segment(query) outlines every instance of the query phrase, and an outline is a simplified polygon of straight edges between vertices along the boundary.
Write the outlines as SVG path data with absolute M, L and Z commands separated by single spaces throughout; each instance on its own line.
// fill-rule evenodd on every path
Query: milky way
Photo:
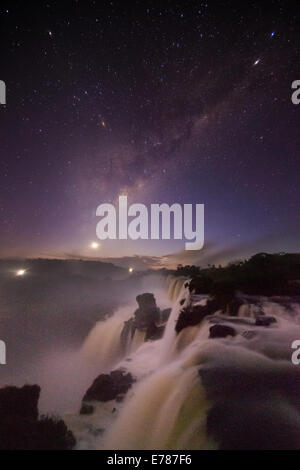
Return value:
M 0 108 L 1 161 L 0 174 L 1 255 L 6 256 L 91 255 L 90 247 L 95 237 L 96 222 L 95 211 L 98 204 L 115 201 L 120 194 L 127 194 L 131 203 L 202 203 L 206 209 L 206 240 L 208 248 L 215 247 L 215 251 L 245 255 L 258 251 L 299 251 L 299 176 L 300 172 L 299 143 L 300 108 L 291 103 L 291 83 L 300 78 L 300 35 L 297 28 L 296 2 L 275 1 L 265 2 L 161 2 L 161 7 L 155 2 L 104 2 L 78 1 L 15 2 L 7 1 L 0 11 L 2 37 L 1 76 L 7 87 L 7 105 Z M 182 242 L 108 242 L 101 245 L 101 256 L 162 255 L 183 250 Z

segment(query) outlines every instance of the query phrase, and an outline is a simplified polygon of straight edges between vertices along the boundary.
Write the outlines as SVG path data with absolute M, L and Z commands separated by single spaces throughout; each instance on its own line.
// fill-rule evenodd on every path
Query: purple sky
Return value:
M 26 2 L 24 6 L 19 2 L 10 1 L 0 11 L 2 37 L 1 78 L 7 84 L 7 107 L 0 107 L 0 246 L 1 256 L 95 256 L 88 245 L 96 238 L 96 208 L 101 203 L 117 201 L 119 195 L 127 193 L 130 203 L 205 203 L 205 250 L 195 255 L 191 262 L 225 261 L 260 251 L 299 251 L 299 176 L 300 172 L 299 143 L 300 108 L 291 103 L 291 83 L 300 77 L 300 41 L 293 2 L 273 1 L 265 5 L 259 2 L 163 2 L 160 9 L 155 2 L 111 2 L 71 1 Z M 98 253 L 101 257 L 159 256 L 183 251 L 184 242 L 164 241 L 104 241 Z M 189 260 L 190 254 L 184 252 L 184 261 Z M 182 254 L 171 261 L 182 261 Z

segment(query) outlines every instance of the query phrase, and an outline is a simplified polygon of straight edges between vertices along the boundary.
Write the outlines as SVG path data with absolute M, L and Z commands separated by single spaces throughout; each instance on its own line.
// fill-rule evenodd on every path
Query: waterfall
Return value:
M 135 307 L 122 307 L 113 316 L 102 322 L 98 322 L 86 340 L 81 351 L 86 360 L 95 361 L 99 367 L 99 372 L 121 369 L 133 376 L 135 381 L 123 400 L 96 404 L 95 411 L 91 417 L 73 417 L 68 423 L 80 442 L 88 443 L 90 449 L 215 449 L 220 445 L 207 430 L 208 415 L 218 399 L 232 406 L 245 399 L 244 386 L 251 395 L 251 386 L 247 387 L 247 380 L 251 382 L 254 372 L 268 375 L 275 373 L 276 383 L 283 383 L 282 401 L 285 393 L 292 393 L 293 387 L 286 386 L 284 381 L 294 373 L 290 361 L 290 346 L 294 338 L 300 336 L 299 305 L 292 305 L 288 308 L 265 298 L 248 300 L 248 304 L 241 306 L 237 317 L 222 315 L 218 312 L 193 326 L 188 326 L 176 335 L 175 324 L 183 307 L 206 305 L 206 296 L 190 296 L 186 278 L 167 277 L 166 288 L 172 307 L 162 338 L 154 341 L 145 341 L 145 332 L 135 330 L 133 335 L 127 337 L 126 347 L 121 347 L 121 333 L 125 323 L 132 317 Z M 230 325 L 235 331 L 235 337 L 210 339 L 210 328 L 215 324 Z M 255 316 L 259 313 L 273 316 L 277 322 L 268 328 L 260 328 L 255 325 Z M 232 382 L 226 378 L 227 371 L 245 378 Z M 262 406 L 255 394 L 254 407 Z M 104 429 L 103 433 L 91 433 L 91 429 Z M 214 398 L 207 392 L 215 388 Z M 267 381 L 265 396 L 270 396 Z M 282 410 L 286 405 L 285 401 L 278 409 Z M 248 406 L 243 408 L 247 414 Z M 232 387 L 226 393 L 226 387 Z
M 175 327 L 177 319 L 181 309 L 189 302 L 190 296 L 188 286 L 186 286 L 187 278 L 182 277 L 176 278 L 172 277 L 167 279 L 168 284 L 168 296 L 173 302 L 173 306 L 165 330 L 163 338 L 161 345 L 160 357 L 162 362 L 168 360 L 172 352 L 172 344 L 176 336 Z
M 195 447 L 194 431 L 198 434 L 202 448 L 211 448 L 214 444 L 207 439 L 205 429 L 205 413 L 209 406 L 203 389 L 199 384 L 197 368 L 182 369 L 182 363 L 172 363 L 166 367 L 160 369 L 141 382 L 134 390 L 134 395 L 127 400 L 116 421 L 111 428 L 101 447 L 109 449 L 173 449 L 180 448 L 184 449 L 199 448 L 199 441 Z M 194 412 L 197 407 L 197 413 Z
M 188 280 L 188 279 L 184 277 L 180 277 L 168 276 L 167 280 L 168 290 L 168 296 L 169 300 L 173 302 L 177 300 L 180 293 L 184 285 Z
M 114 315 L 105 320 L 97 322 L 85 341 L 82 347 L 81 352 L 82 356 L 89 362 L 96 364 L 103 371 L 109 370 L 121 357 L 122 350 L 120 340 L 121 333 L 124 326 L 125 321 L 129 320 L 132 310 L 128 307 L 118 308 Z

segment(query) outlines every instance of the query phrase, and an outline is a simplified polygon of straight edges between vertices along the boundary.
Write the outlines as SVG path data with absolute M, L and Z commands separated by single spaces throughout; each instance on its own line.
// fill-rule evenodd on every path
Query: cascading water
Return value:
M 126 307 L 118 309 L 115 314 L 106 320 L 98 322 L 91 331 L 83 345 L 81 353 L 86 360 L 98 365 L 101 371 L 105 371 L 111 368 L 121 357 L 122 350 L 120 340 L 121 333 L 124 326 L 124 322 L 129 320 L 131 314 L 134 308 Z M 130 349 L 131 345 L 129 343 L 126 348 L 126 352 Z M 137 348 L 139 344 L 137 339 L 134 343 Z
M 120 346 L 120 336 L 124 324 L 132 315 L 134 307 L 121 309 L 111 318 L 96 325 L 83 346 L 82 355 L 98 361 L 99 371 L 122 370 L 133 375 L 135 381 L 122 402 L 114 401 L 104 404 L 98 403 L 92 416 L 66 420 L 79 441 L 78 447 L 105 449 L 209 449 L 218 448 L 218 443 L 208 430 L 208 418 L 217 402 L 224 403 L 233 396 L 235 402 L 229 401 L 230 406 L 240 406 L 240 400 L 245 398 L 245 392 L 238 393 L 248 381 L 256 383 L 256 374 L 275 374 L 276 383 L 281 383 L 281 377 L 290 377 L 293 372 L 289 360 L 289 347 L 296 334 L 300 339 L 299 305 L 291 305 L 289 309 L 263 298 L 240 308 L 237 316 L 215 314 L 194 326 L 188 326 L 176 335 L 175 325 L 182 308 L 194 305 L 205 305 L 207 299 L 190 295 L 186 278 L 167 278 L 168 297 L 173 304 L 162 338 L 155 341 L 145 341 L 145 333 L 136 331 L 123 350 Z M 224 326 L 234 327 L 236 337 L 210 339 L 210 327 L 221 322 Z M 278 323 L 269 329 L 259 329 L 252 320 L 259 310 L 266 315 L 272 314 Z M 260 407 L 261 403 L 254 393 L 249 406 Z M 231 384 L 226 374 L 245 378 Z M 280 409 L 285 406 L 284 392 Z M 91 433 L 91 428 L 102 431 Z M 247 410 L 247 404 L 242 410 Z
M 168 286 L 168 295 L 169 299 L 173 302 L 173 305 L 170 316 L 167 323 L 164 334 L 159 355 L 162 363 L 164 363 L 172 354 L 172 344 L 176 336 L 175 327 L 177 319 L 181 309 L 184 307 L 189 300 L 189 292 L 187 284 L 187 279 L 183 277 L 175 278 L 167 278 Z

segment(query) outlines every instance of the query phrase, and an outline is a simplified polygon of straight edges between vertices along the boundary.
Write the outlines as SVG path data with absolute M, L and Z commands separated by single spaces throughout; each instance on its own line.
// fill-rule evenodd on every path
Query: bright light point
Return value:
M 261 59 L 257 59 L 254 63 L 254 66 L 258 65 L 260 63 Z
M 95 242 L 91 243 L 90 247 L 93 249 L 98 249 L 99 248 L 99 244 Z
M 270 36 L 271 36 L 271 38 L 275 36 L 275 31 L 273 31 Z
M 129 269 L 129 273 L 133 273 L 134 270 L 131 266 Z
M 27 270 L 21 269 L 17 271 L 16 275 L 20 277 L 25 275 L 26 271 Z

